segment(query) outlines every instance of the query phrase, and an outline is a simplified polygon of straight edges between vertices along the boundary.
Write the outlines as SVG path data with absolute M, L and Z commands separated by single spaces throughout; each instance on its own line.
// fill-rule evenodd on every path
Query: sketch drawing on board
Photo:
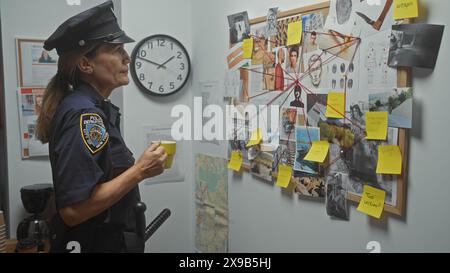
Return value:
M 352 1 L 350 0 L 337 0 L 336 3 L 336 11 L 337 21 L 339 25 L 342 25 L 348 22 L 350 18 L 352 10 Z
M 276 7 L 274 8 L 270 8 L 268 12 L 266 26 L 265 33 L 265 37 L 269 37 L 277 35 L 277 16 L 278 8 Z
M 319 87 L 321 81 L 322 71 L 322 60 L 320 56 L 321 55 L 314 54 L 313 53 L 308 60 L 308 65 L 309 75 L 311 82 L 311 84 L 315 87 Z
M 331 0 L 329 14 L 325 23 L 325 28 L 332 30 L 344 35 L 348 36 L 352 36 L 356 24 L 355 7 L 358 4 L 359 0 Z

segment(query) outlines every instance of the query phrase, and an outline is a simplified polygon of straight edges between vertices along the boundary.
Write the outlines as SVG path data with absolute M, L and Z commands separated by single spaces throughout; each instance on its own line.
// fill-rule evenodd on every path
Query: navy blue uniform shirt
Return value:
M 51 162 L 56 205 L 58 210 L 76 203 L 88 200 L 95 186 L 108 181 L 118 176 L 134 164 L 134 159 L 132 154 L 125 144 L 120 132 L 120 119 L 119 108 L 103 98 L 94 88 L 84 82 L 62 100 L 54 116 L 52 123 L 52 131 L 49 143 L 50 158 Z M 77 240 L 84 242 L 89 242 L 100 235 L 95 233 L 99 226 L 107 226 L 115 230 L 136 232 L 136 216 L 134 210 L 135 204 L 140 201 L 139 188 L 137 186 L 109 209 L 97 216 L 73 228 L 63 225 L 63 231 L 59 228 L 59 239 L 64 241 Z M 85 249 L 102 251 L 97 247 L 87 246 Z M 97 232 L 103 234 L 105 230 Z

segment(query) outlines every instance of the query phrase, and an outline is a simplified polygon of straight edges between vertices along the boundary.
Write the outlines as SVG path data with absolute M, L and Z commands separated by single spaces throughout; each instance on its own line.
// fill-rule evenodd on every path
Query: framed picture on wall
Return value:
M 21 151 L 22 159 L 33 157 L 49 156 L 48 148 L 48 144 L 44 144 L 38 139 L 36 134 L 37 120 L 42 107 L 42 104 L 45 88 L 18 88 L 18 102 L 20 129 Z
M 51 78 L 56 74 L 57 70 L 58 56 L 56 51 L 46 51 L 43 47 L 44 43 L 44 39 L 16 39 L 17 47 L 18 80 L 18 86 L 27 88 L 34 87 L 46 87 Z

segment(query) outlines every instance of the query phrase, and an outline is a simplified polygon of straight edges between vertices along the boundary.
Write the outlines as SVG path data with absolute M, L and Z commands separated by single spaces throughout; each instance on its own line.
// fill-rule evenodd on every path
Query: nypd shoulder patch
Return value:
M 80 128 L 83 141 L 86 146 L 92 154 L 94 154 L 101 150 L 107 143 L 109 138 L 109 135 L 103 122 L 103 120 L 98 114 L 92 113 L 88 113 L 80 115 Z

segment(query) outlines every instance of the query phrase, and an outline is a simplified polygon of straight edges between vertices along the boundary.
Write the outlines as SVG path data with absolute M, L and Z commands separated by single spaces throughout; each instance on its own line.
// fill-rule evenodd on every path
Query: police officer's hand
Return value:
M 156 176 L 162 173 L 164 170 L 165 163 L 167 158 L 167 154 L 164 149 L 159 143 L 155 143 L 150 146 L 141 156 L 137 161 L 135 165 L 139 168 L 144 179 Z

